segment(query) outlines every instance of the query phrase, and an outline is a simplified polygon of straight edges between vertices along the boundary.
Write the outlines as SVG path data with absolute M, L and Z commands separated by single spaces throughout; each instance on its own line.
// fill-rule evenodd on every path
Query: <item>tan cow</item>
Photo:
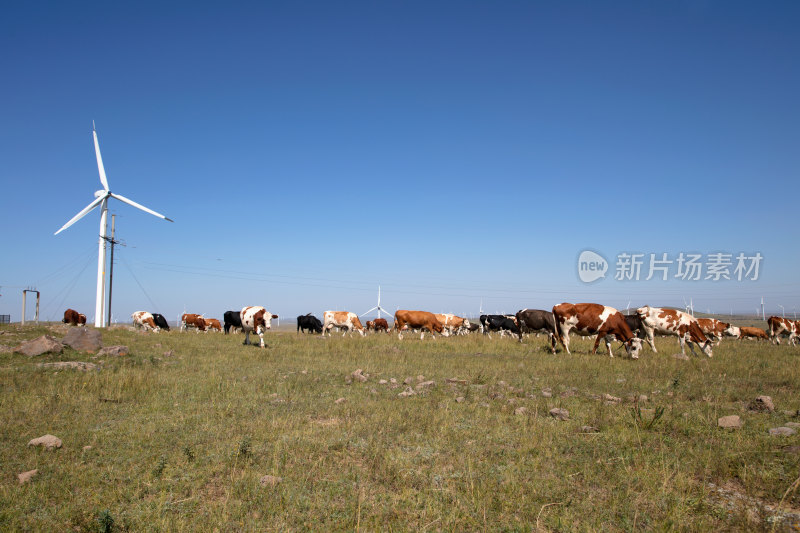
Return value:
M 186 313 L 181 316 L 181 323 L 180 330 L 183 331 L 191 327 L 196 328 L 196 332 L 206 331 L 206 324 L 205 319 L 201 316 L 203 315 Z
M 345 328 L 343 336 L 347 335 L 348 331 L 351 335 L 354 328 L 363 336 L 367 335 L 365 329 L 361 323 L 358 316 L 354 312 L 340 311 L 329 311 L 324 311 L 323 320 L 323 324 L 322 337 L 327 333 L 330 337 L 330 330 L 334 327 Z
M 398 331 L 398 338 L 402 340 L 402 331 L 406 329 L 417 329 L 421 330 L 421 341 L 424 337 L 425 329 L 429 332 L 434 339 L 436 338 L 435 333 L 438 333 L 444 336 L 449 336 L 449 331 L 445 330 L 440 322 L 433 313 L 424 311 L 398 310 L 395 314 L 394 330 Z
M 794 321 L 782 317 L 772 316 L 768 318 L 768 329 L 770 338 L 774 344 L 780 344 L 780 335 L 785 334 L 789 335 L 789 344 L 796 344 L 798 335 L 798 324 Z
M 387 320 L 382 318 L 377 318 L 373 321 L 366 321 L 366 327 L 367 331 L 373 331 L 377 332 L 382 331 L 389 332 L 389 328 Z
M 615 337 L 623 343 L 627 353 L 634 359 L 638 359 L 641 348 L 641 339 L 635 337 L 626 322 L 624 316 L 615 308 L 594 303 L 581 303 L 577 304 L 563 303 L 553 307 L 553 315 L 558 339 L 569 355 L 570 331 L 582 336 L 597 336 L 591 353 L 595 354 L 601 338 L 605 340 L 609 357 L 613 357 L 611 342 Z
M 222 326 L 219 320 L 214 318 L 204 318 L 206 330 L 207 331 L 215 330 L 219 332 L 222 331 Z
M 755 327 L 749 327 L 743 326 L 739 328 L 740 332 L 739 339 L 741 340 L 745 338 L 754 338 L 757 340 L 769 340 L 769 337 L 765 331 L 759 328 Z
M 682 354 L 685 354 L 685 346 L 687 342 L 694 355 L 694 344 L 697 344 L 708 357 L 712 357 L 713 348 L 711 342 L 705 335 L 695 319 L 690 314 L 677 310 L 645 306 L 636 310 L 641 320 L 649 344 L 655 353 L 657 353 L 654 343 L 654 334 L 678 336 Z
M 468 319 L 457 316 L 453 314 L 433 314 L 443 327 L 451 335 L 458 333 L 463 328 L 469 329 L 470 323 Z
M 240 313 L 242 328 L 245 333 L 245 339 L 243 345 L 250 345 L 249 334 L 252 330 L 260 337 L 260 347 L 266 348 L 263 336 L 265 331 L 271 329 L 271 319 L 278 319 L 278 315 L 272 314 L 261 306 L 249 306 L 243 308 Z
M 63 323 L 67 323 L 71 325 L 86 325 L 86 316 L 72 309 L 67 309 L 64 313 L 64 317 L 62 320 Z
M 155 323 L 154 317 L 151 313 L 144 311 L 137 311 L 131 315 L 134 327 L 135 330 L 141 328 L 147 331 L 151 330 L 155 332 L 159 332 L 159 327 Z
M 724 336 L 739 337 L 739 328 L 729 323 L 711 318 L 696 318 L 697 322 L 704 334 L 713 341 L 716 340 L 715 344 L 719 345 Z

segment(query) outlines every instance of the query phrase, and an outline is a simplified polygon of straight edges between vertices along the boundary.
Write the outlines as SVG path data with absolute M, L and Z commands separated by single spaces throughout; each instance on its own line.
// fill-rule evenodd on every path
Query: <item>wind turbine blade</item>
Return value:
M 153 215 L 171 222 L 175 222 L 167 217 L 161 214 L 143 206 L 123 196 L 113 193 L 108 193 L 113 197 L 136 208 L 137 208 Z
M 364 316 L 373 311 L 379 308 L 375 307 L 373 307 L 373 308 L 364 313 L 358 316 Z
M 85 208 L 76 215 L 63 226 L 56 232 L 53 234 L 56 235 L 66 229 L 82 218 L 96 207 L 106 199 L 108 195 L 105 195 L 97 198 L 93 201 Z
M 95 130 L 93 128 L 93 134 L 95 150 L 99 173 L 100 180 L 103 186 L 105 191 L 109 191 L 109 188 L 104 168 L 100 151 L 99 146 L 98 138 Z

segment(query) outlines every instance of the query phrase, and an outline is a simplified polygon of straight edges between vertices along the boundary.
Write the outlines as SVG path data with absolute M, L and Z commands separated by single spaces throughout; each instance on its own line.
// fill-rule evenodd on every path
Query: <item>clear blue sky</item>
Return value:
M 641 2 L 351 2 L 153 3 L 16 2 L 4 8 L 1 23 L 0 216 L 0 312 L 19 321 L 22 287 L 32 285 L 42 291 L 42 319 L 59 319 L 67 306 L 94 315 L 98 211 L 57 236 L 52 234 L 91 200 L 100 186 L 90 133 L 94 119 L 111 189 L 173 218 L 174 225 L 113 201 L 118 237 L 128 245 L 117 249 L 113 314 L 125 322 L 135 310 L 159 311 L 171 320 L 184 310 L 220 317 L 225 310 L 260 304 L 282 317 L 341 308 L 361 313 L 373 306 L 381 283 L 384 306 L 449 312 L 508 311 L 569 301 L 595 301 L 609 305 L 679 305 L 691 297 L 697 310 L 753 312 L 764 295 L 769 314 L 800 307 L 796 210 L 800 144 L 800 3 L 715 1 Z M 675 255 L 681 252 L 763 254 L 758 280 L 699 282 L 679 280 L 615 281 L 615 256 L 625 251 Z M 584 248 L 598 251 L 611 263 L 606 279 L 587 285 L 577 279 L 577 256 Z

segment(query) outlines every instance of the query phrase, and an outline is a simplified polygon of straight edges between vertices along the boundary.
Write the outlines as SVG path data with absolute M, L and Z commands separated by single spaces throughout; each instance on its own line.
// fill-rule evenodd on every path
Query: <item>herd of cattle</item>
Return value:
M 468 334 L 479 330 L 490 337 L 492 332 L 515 335 L 521 343 L 524 333 L 545 333 L 548 337 L 551 350 L 554 354 L 559 342 L 569 354 L 570 334 L 596 337 L 592 353 L 596 353 L 600 341 L 604 340 L 609 357 L 613 357 L 611 343 L 615 340 L 621 342 L 630 358 L 638 358 L 644 340 L 655 353 L 655 334 L 678 337 L 683 354 L 687 343 L 693 354 L 695 344 L 710 358 L 714 344 L 719 344 L 723 337 L 769 339 L 778 345 L 782 336 L 788 336 L 789 343 L 795 345 L 800 335 L 800 322 L 774 316 L 769 317 L 767 331 L 753 327 L 739 327 L 713 318 L 696 318 L 689 314 L 678 310 L 646 306 L 636 309 L 635 313 L 626 315 L 611 307 L 593 303 L 564 303 L 554 306 L 552 310 L 524 309 L 513 315 L 480 315 L 480 324 L 471 323 L 468 319 L 449 314 L 436 314 L 425 311 L 398 310 L 394 316 L 394 324 L 391 329 L 386 319 L 378 318 L 363 325 L 355 313 L 344 311 L 325 311 L 322 322 L 310 313 L 297 317 L 297 332 L 329 335 L 333 328 L 344 331 L 343 335 L 357 331 L 364 337 L 368 331 L 385 332 L 396 331 L 401 340 L 405 331 L 417 331 L 423 340 L 426 331 L 435 338 L 437 334 L 444 336 Z M 271 320 L 279 317 L 260 306 L 250 306 L 238 311 L 225 311 L 222 326 L 219 320 L 196 314 L 183 314 L 180 323 L 181 332 L 190 328 L 198 331 L 223 331 L 227 334 L 241 330 L 246 334 L 244 344 L 250 344 L 249 335 L 253 331 L 260 339 L 260 346 L 264 347 L 264 331 L 271 329 Z M 154 331 L 171 329 L 162 314 L 138 311 L 132 314 L 134 327 Z M 66 309 L 63 322 L 75 325 L 85 325 L 86 317 L 74 310 Z

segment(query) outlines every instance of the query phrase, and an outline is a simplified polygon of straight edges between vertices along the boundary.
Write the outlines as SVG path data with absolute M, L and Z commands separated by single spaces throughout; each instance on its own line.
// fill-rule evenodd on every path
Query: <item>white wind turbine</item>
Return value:
M 391 313 L 381 307 L 380 302 L 380 298 L 381 290 L 379 285 L 378 290 L 378 300 L 377 305 L 361 315 L 360 316 L 362 317 L 376 310 L 378 311 L 378 318 L 381 318 L 380 312 L 383 311 L 387 316 L 391 316 Z
M 68 228 L 98 206 L 101 206 L 100 232 L 98 246 L 98 263 L 95 320 L 95 327 L 105 327 L 104 291 L 105 281 L 106 248 L 107 234 L 107 200 L 112 197 L 129 205 L 165 220 L 172 222 L 172 220 L 161 214 L 147 208 L 133 201 L 118 194 L 112 193 L 109 188 L 102 160 L 96 131 L 93 123 L 93 138 L 100 179 L 103 189 L 94 193 L 95 199 L 57 231 L 55 235 Z

